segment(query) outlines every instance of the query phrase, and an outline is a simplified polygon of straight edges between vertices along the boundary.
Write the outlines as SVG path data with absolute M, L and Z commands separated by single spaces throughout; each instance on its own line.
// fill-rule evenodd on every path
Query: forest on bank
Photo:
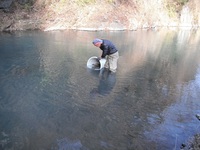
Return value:
M 76 29 L 85 30 L 136 30 L 140 28 L 172 27 L 187 27 L 198 28 L 200 24 L 200 15 L 199 11 L 200 5 L 200 0 L 0 0 L 0 31 L 25 30 L 31 30 L 35 29 L 44 30 Z

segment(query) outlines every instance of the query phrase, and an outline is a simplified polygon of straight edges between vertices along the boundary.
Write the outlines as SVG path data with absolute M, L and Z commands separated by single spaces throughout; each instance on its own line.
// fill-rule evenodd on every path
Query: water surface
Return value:
M 200 124 L 195 115 L 200 113 L 199 107 L 200 89 L 200 31 L 171 31 L 161 30 L 159 31 L 108 32 L 59 31 L 49 32 L 30 31 L 11 34 L 0 34 L 0 145 L 0 149 L 36 150 L 72 150 L 88 150 L 117 149 L 121 150 L 134 149 L 158 149 L 156 150 L 180 149 L 181 144 L 186 142 L 193 135 L 200 132 Z M 93 71 L 85 67 L 88 59 L 93 56 L 101 56 L 101 51 L 92 45 L 92 40 L 97 37 L 112 40 L 119 50 L 120 56 L 118 63 L 118 69 L 116 74 L 111 74 L 106 71 Z

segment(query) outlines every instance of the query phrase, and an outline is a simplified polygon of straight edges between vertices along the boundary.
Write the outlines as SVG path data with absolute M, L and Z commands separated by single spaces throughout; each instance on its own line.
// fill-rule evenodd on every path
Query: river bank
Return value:
M 145 5 L 138 2 L 134 3 L 126 2 L 128 3 L 114 3 L 110 4 L 103 2 L 94 3 L 85 5 L 80 5 L 64 1 L 62 2 L 56 2 L 49 4 L 44 4 L 38 0 L 33 6 L 18 6 L 13 9 L 6 10 L 0 10 L 0 16 L 1 14 L 0 23 L 0 31 L 32 30 L 36 30 L 35 29 L 44 31 L 59 30 L 65 30 L 69 29 L 80 30 L 94 31 L 103 30 L 126 30 L 149 29 L 156 29 L 161 27 L 174 28 L 180 28 L 195 29 L 199 28 L 200 22 L 200 16 L 198 12 L 192 11 L 193 7 L 197 7 L 198 5 L 194 3 L 189 3 L 185 5 L 180 8 L 179 12 L 172 12 L 168 10 L 164 4 L 160 3 L 160 4 L 153 2 L 146 2 Z
M 184 142 L 180 148 L 182 150 L 199 150 L 200 148 L 200 134 L 197 134 L 195 135 L 189 139 L 187 143 L 185 145 Z

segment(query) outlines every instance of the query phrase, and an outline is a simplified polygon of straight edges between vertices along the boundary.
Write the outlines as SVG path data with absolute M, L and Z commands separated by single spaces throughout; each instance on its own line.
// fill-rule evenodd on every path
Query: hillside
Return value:
M 0 31 L 29 30 L 37 29 L 46 31 L 51 30 L 76 29 L 79 30 L 136 30 L 140 28 L 172 27 L 192 27 L 197 28 L 200 24 L 200 14 L 198 9 L 200 6 L 200 2 L 197 0 L 190 0 L 192 1 L 184 0 L 148 0 L 139 0 L 141 1 L 133 0 L 59 0 L 21 0 L 21 2 L 13 0 L 8 0 L 12 2 L 9 6 L 6 7 L 2 4 L 7 0 L 0 0 Z

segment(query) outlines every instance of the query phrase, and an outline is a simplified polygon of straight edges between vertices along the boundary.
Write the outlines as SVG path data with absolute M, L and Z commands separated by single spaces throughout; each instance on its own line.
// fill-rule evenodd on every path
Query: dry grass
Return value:
M 57 29 L 96 28 L 101 28 L 106 29 L 113 25 L 120 25 L 128 29 L 147 28 L 152 27 L 163 26 L 178 25 L 180 21 L 180 11 L 183 6 L 188 6 L 192 14 L 193 24 L 200 24 L 200 15 L 199 10 L 200 4 L 199 0 L 195 0 L 187 2 L 189 0 L 176 0 L 178 1 L 170 0 L 118 0 L 36 0 L 33 6 L 26 5 L 22 7 L 18 7 L 20 11 L 16 11 L 12 14 L 6 14 L 6 18 L 15 18 L 19 20 L 23 19 L 21 11 L 26 12 L 28 17 L 29 15 L 32 22 L 34 18 L 37 22 L 41 24 L 36 25 L 41 29 Z M 4 24 L 5 19 L 1 21 Z

